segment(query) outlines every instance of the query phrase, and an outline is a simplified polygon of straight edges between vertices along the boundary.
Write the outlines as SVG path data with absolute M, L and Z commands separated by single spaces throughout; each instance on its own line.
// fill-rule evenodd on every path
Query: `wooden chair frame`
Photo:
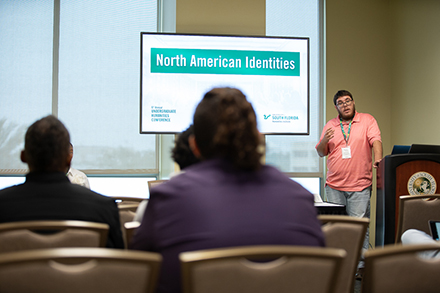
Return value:
M 148 181 L 148 186 L 149 190 L 155 186 L 166 182 L 170 180 L 164 179 L 162 180 L 156 180 Z
M 105 247 L 107 242 L 108 235 L 109 229 L 109 225 L 104 223 L 100 223 L 84 221 L 70 220 L 46 220 L 42 221 L 36 220 L 38 221 L 25 221 L 4 223 L 0 224 L 0 234 L 10 231 L 19 230 L 42 231 L 60 231 L 69 229 L 86 230 L 93 231 L 99 234 L 100 241 L 99 242 L 99 247 Z
M 326 241 L 327 247 L 344 249 L 347 253 L 347 255 L 342 264 L 341 269 L 341 273 L 336 285 L 338 293 L 343 293 L 354 292 L 355 275 L 360 258 L 362 254 L 362 249 L 365 236 L 370 220 L 367 218 L 361 218 L 344 215 L 318 215 L 318 218 L 323 225 L 332 225 L 334 226 L 323 227 L 323 231 L 326 237 Z M 344 240 L 344 229 L 347 234 Z M 356 244 L 352 242 L 356 240 Z
M 140 203 L 145 198 L 131 197 L 112 197 L 110 198 L 114 199 L 118 206 L 123 205 L 135 205 Z
M 50 249 L 46 249 L 32 250 L 2 254 L 0 260 L 0 278 L 3 272 L 8 272 L 8 266 L 12 265 L 14 270 L 18 269 L 15 266 L 21 263 L 26 267 L 31 263 L 39 263 L 45 267 L 50 267 L 52 271 L 61 271 L 65 276 L 70 274 L 74 275 L 84 270 L 86 275 L 90 267 L 86 266 L 71 270 L 64 268 L 71 266 L 81 266 L 82 263 L 94 260 L 98 260 L 98 262 L 92 264 L 95 266 L 99 265 L 99 260 L 108 260 L 116 263 L 121 262 L 129 265 L 130 263 L 137 264 L 144 264 L 148 266 L 149 273 L 145 277 L 145 293 L 154 293 L 159 273 L 162 257 L 159 253 L 135 251 L 130 251 L 118 249 L 100 248 L 54 248 Z M 28 288 L 32 288 L 37 284 L 30 282 Z M 7 287 L 8 292 L 14 292 L 12 288 Z M 54 265 L 54 262 L 61 264 L 59 265 Z M 51 288 L 49 292 L 55 292 Z M 32 270 L 27 275 L 32 274 Z
M 428 220 L 440 220 L 440 211 L 438 214 L 438 218 L 436 219 L 429 218 L 429 216 L 426 216 L 425 223 L 423 227 L 416 226 L 412 225 L 408 225 L 405 221 L 405 213 L 408 213 L 408 208 L 406 204 L 412 201 L 417 201 L 421 200 L 423 204 L 427 207 L 431 204 L 436 205 L 433 209 L 435 209 L 434 213 L 437 213 L 437 210 L 440 206 L 438 204 L 440 200 L 440 194 L 435 194 L 431 195 L 407 195 L 399 197 L 399 203 L 398 220 L 396 234 L 395 243 L 400 243 L 402 234 L 408 229 L 417 229 L 423 231 L 428 234 L 430 234 Z M 433 202 L 430 202 L 430 198 L 434 200 Z
M 216 262 L 224 260 L 237 259 L 275 259 L 285 257 L 289 258 L 302 257 L 306 257 L 312 259 L 320 259 L 333 260 L 335 265 L 332 271 L 332 276 L 328 288 L 328 292 L 334 292 L 337 278 L 342 261 L 346 254 L 342 249 L 315 247 L 293 246 L 252 246 L 236 247 L 185 252 L 178 255 L 181 261 L 183 293 L 193 293 L 195 285 L 192 276 L 193 267 L 203 262 Z
M 126 238 L 125 241 L 128 247 L 134 234 L 136 230 L 140 225 L 142 223 L 140 223 L 136 221 L 131 221 L 133 222 L 128 222 L 124 223 L 125 237 Z
M 410 245 L 392 244 L 383 247 L 370 250 L 365 253 L 365 272 L 362 284 L 362 293 L 400 292 L 405 291 L 406 293 L 413 292 L 438 292 L 438 288 L 440 284 L 438 277 L 438 271 L 440 268 L 440 259 L 424 259 L 417 254 L 425 251 L 440 250 L 440 243 L 433 243 L 431 244 Z M 393 284 L 396 286 L 401 286 L 404 288 L 392 288 Z M 420 287 L 423 286 L 432 287 L 427 291 L 425 287 Z M 378 273 L 384 271 L 379 277 Z

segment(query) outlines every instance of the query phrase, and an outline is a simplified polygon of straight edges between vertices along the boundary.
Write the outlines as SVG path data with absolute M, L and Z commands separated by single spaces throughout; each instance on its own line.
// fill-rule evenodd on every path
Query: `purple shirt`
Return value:
M 257 172 L 237 171 L 231 164 L 219 159 L 215 159 L 202 162 L 185 169 L 185 173 L 175 177 L 151 190 L 149 202 L 141 225 L 133 239 L 131 248 L 162 253 L 163 259 L 162 270 L 158 285 L 157 292 L 181 292 L 180 268 L 178 254 L 185 251 L 247 245 L 290 245 L 325 246 L 325 241 L 317 215 L 313 195 L 297 183 L 290 179 L 273 167 L 264 166 Z

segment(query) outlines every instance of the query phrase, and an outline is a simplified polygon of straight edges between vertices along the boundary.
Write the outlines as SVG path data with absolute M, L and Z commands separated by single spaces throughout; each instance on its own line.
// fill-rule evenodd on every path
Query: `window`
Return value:
M 0 35 L 1 39 L 0 94 L 1 103 L 0 114 L 0 174 L 25 174 L 27 166 L 19 161 L 19 154 L 23 147 L 24 134 L 28 126 L 36 120 L 51 113 L 57 115 L 70 131 L 75 154 L 71 165 L 88 173 L 158 174 L 157 144 L 155 135 L 139 135 L 139 87 L 140 31 L 157 31 L 157 0 L 112 1 L 96 0 L 73 1 L 69 0 L 42 1 L 0 1 Z M 57 18 L 59 18 L 59 37 L 55 32 L 58 25 Z
M 139 130 L 139 121 L 140 31 L 156 31 L 157 21 L 157 1 L 134 0 L 130 1 L 89 0 L 75 1 L 62 1 L 60 7 L 59 86 L 58 114 L 69 130 L 75 153 L 72 164 L 75 168 L 84 170 L 88 173 L 158 173 L 158 166 L 156 156 L 156 135 L 140 135 Z
M 28 126 L 36 120 L 51 113 L 52 105 L 52 65 L 53 21 L 53 1 L 32 1 L 19 0 L 15 1 L 0 1 L 0 57 L 0 170 L 0 174 L 22 174 L 26 172 L 27 166 L 20 161 L 20 153 L 24 146 L 24 135 Z
M 321 9 L 319 0 L 307 0 L 309 1 L 295 0 L 284 1 L 276 0 L 266 0 L 266 35 L 271 36 L 285 36 L 306 37 L 310 37 L 310 134 L 307 136 L 266 136 L 266 163 L 273 165 L 279 168 L 283 171 L 294 176 L 306 177 L 315 176 L 322 176 L 322 164 L 315 150 L 315 146 L 319 139 L 321 127 L 320 112 L 323 82 L 322 77 L 322 65 L 321 54 L 323 45 L 321 41 Z
M 174 136 L 139 135 L 140 32 L 157 31 L 158 14 L 162 21 L 159 30 L 169 32 L 175 31 L 175 1 L 139 0 L 126 1 L 108 0 L 74 0 L 6 1 L 0 0 L 0 61 L 0 175 L 17 175 L 26 173 L 26 165 L 20 162 L 19 156 L 23 146 L 24 133 L 29 125 L 36 120 L 51 113 L 56 114 L 69 130 L 74 148 L 73 167 L 83 170 L 89 175 L 125 175 L 118 179 L 112 176 L 106 184 L 131 185 L 124 180 L 131 176 L 155 177 L 166 178 L 173 169 L 169 154 Z M 266 162 L 277 167 L 292 177 L 310 177 L 313 183 L 309 190 L 315 190 L 316 178 L 322 177 L 322 162 L 317 155 L 314 147 L 319 138 L 322 121 L 322 105 L 320 101 L 323 95 L 322 12 L 323 1 L 317 0 L 266 0 L 266 35 L 271 36 L 293 36 L 310 38 L 310 105 L 311 113 L 310 136 L 266 136 Z M 0 186 L 9 179 L 14 180 L 21 177 L 0 177 Z M 54 33 L 54 26 L 59 29 L 59 36 Z

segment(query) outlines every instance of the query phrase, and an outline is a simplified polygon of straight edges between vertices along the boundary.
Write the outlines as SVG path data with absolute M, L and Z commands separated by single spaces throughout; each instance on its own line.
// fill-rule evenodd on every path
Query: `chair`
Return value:
M 118 206 L 118 207 L 127 205 L 134 206 L 132 205 L 137 206 L 143 199 L 144 198 L 131 197 L 110 197 L 114 199 Z
M 0 224 L 0 252 L 9 252 L 22 250 L 46 248 L 65 247 L 105 247 L 107 240 L 109 227 L 107 224 L 82 221 L 65 220 L 67 221 L 31 221 L 13 222 Z
M 126 222 L 124 225 L 125 235 L 126 239 L 125 240 L 128 248 L 128 244 L 130 244 L 132 238 L 136 230 L 140 225 L 142 223 L 140 223 L 136 221 L 131 221 L 133 222 Z
M 365 254 L 365 274 L 362 284 L 362 293 L 412 293 L 417 292 L 430 293 L 439 292 L 440 284 L 439 272 L 440 270 L 440 259 L 425 259 L 418 256 L 418 252 L 430 250 L 440 250 L 440 245 L 436 243 L 431 244 L 417 245 L 386 245 L 385 247 L 367 251 Z
M 149 293 L 154 291 L 161 261 L 161 254 L 155 253 L 104 248 L 53 248 L 55 249 L 34 250 L 10 253 L 1 255 L 0 260 L 0 292 L 5 293 L 30 292 L 37 293 L 93 293 L 99 292 L 114 293 L 128 292 L 133 293 Z
M 135 214 L 138 207 L 140 203 L 138 204 L 122 204 L 118 205 L 118 209 L 121 211 L 122 210 L 126 211 L 130 211 L 134 213 Z
M 359 260 L 361 255 L 363 243 L 369 222 L 369 218 L 358 218 L 349 216 L 337 215 L 318 215 L 318 219 L 323 223 L 322 229 L 325 236 L 327 248 L 328 247 L 344 249 L 347 254 L 341 266 L 341 272 L 337 281 L 336 292 L 343 293 L 354 292 L 354 286 L 355 276 Z
M 246 246 L 186 252 L 179 255 L 181 261 L 183 293 L 252 293 L 267 292 L 288 293 L 297 292 L 305 293 L 320 292 L 335 292 L 335 286 L 341 263 L 346 253 L 340 249 L 316 247 L 290 246 Z
M 153 181 L 148 181 L 148 187 L 150 191 L 151 189 L 151 188 L 155 187 L 163 183 L 169 181 L 167 180 L 151 180 Z
M 399 201 L 398 222 L 395 243 L 401 243 L 401 236 L 407 229 L 417 229 L 423 231 L 428 234 L 430 234 L 428 220 L 440 220 L 440 194 L 436 194 L 434 195 L 422 195 L 400 196 Z
M 119 209 L 120 223 L 121 227 L 121 231 L 123 235 L 125 247 L 127 248 L 128 247 L 126 231 L 125 227 L 125 223 L 132 222 L 136 214 L 136 211 L 133 211 L 133 210 L 130 204 L 129 206 L 120 206 Z

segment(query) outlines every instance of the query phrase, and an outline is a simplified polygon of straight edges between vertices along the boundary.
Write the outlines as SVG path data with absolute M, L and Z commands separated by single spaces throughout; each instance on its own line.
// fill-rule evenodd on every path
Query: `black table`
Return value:
M 314 204 L 315 206 L 318 210 L 318 214 L 328 214 L 343 215 L 347 215 L 345 205 L 338 204 L 327 202 L 315 202 Z

